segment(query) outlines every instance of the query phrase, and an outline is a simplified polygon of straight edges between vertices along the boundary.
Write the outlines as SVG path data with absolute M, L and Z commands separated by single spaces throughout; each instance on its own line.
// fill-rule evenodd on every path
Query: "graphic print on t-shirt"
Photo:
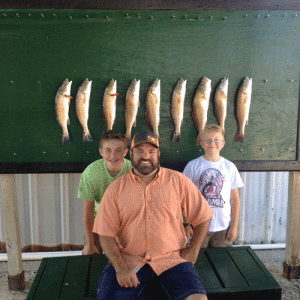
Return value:
M 222 208 L 223 208 L 225 202 L 222 197 L 221 192 L 223 185 L 225 176 L 224 176 L 216 169 L 211 168 L 206 170 L 201 174 L 199 181 L 199 187 L 200 191 L 203 196 L 208 202 L 211 207 Z

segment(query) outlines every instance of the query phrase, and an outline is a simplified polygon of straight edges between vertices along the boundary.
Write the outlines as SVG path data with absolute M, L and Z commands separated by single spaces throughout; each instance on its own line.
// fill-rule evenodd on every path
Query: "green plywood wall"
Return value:
M 138 111 L 137 124 L 132 133 L 148 128 L 144 116 L 147 90 L 155 78 L 161 78 L 161 121 L 159 129 L 162 148 L 162 162 L 174 161 L 186 162 L 203 154 L 203 150 L 195 145 L 197 132 L 191 117 L 193 96 L 200 79 L 205 76 L 212 80 L 212 90 L 208 115 L 208 124 L 217 123 L 213 111 L 213 97 L 216 86 L 223 77 L 229 77 L 227 120 L 225 126 L 227 136 L 226 145 L 222 152 L 225 157 L 233 161 L 272 160 L 296 160 L 297 145 L 299 88 L 300 14 L 294 11 L 110 11 L 56 10 L 7 10 L 0 13 L 0 142 L 0 162 L 27 163 L 44 162 L 91 162 L 99 157 L 98 146 L 101 133 L 105 130 L 102 111 L 102 99 L 105 87 L 112 78 L 117 80 L 117 117 L 114 128 L 125 133 L 125 98 L 127 89 L 133 77 L 141 80 L 140 98 L 141 106 Z M 236 94 L 239 85 L 245 76 L 253 78 L 253 87 L 249 123 L 246 127 L 246 138 L 244 144 L 233 142 L 237 127 L 234 111 Z M 72 79 L 70 115 L 69 131 L 72 143 L 61 145 L 61 129 L 56 121 L 54 101 L 57 90 L 65 78 Z M 89 126 L 94 142 L 82 144 L 82 129 L 75 114 L 75 97 L 79 86 L 86 77 L 92 80 Z M 170 114 L 170 102 L 173 88 L 180 77 L 188 80 L 181 143 L 171 142 L 174 127 Z

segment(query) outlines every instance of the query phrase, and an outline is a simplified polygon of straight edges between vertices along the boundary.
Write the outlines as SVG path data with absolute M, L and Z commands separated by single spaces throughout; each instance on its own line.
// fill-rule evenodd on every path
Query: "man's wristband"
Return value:
M 191 226 L 192 230 L 193 228 L 192 224 L 188 223 L 183 223 L 183 225 L 184 227 Z

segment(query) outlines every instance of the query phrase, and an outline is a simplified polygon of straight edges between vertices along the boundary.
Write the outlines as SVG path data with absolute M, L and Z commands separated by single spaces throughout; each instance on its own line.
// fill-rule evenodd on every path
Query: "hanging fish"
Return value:
M 88 128 L 89 110 L 90 99 L 91 87 L 92 81 L 89 81 L 87 77 L 82 83 L 78 89 L 77 95 L 76 98 L 76 113 L 79 121 L 83 129 L 83 142 L 92 141 L 93 141 L 93 139 L 90 133 Z
M 180 142 L 181 140 L 181 126 L 183 122 L 184 107 L 184 103 L 186 90 L 186 82 L 187 81 L 182 78 L 180 78 L 177 83 L 174 89 L 172 96 L 172 104 L 171 108 L 172 118 L 175 126 L 175 130 L 173 135 L 172 142 Z
M 227 104 L 228 84 L 228 78 L 223 78 L 219 84 L 216 90 L 214 101 L 215 107 L 215 114 L 219 125 L 224 131 L 225 133 L 225 121 L 227 113 Z
M 127 91 L 125 103 L 125 117 L 126 131 L 126 135 L 125 135 L 128 140 L 129 145 L 130 143 L 132 126 L 136 127 L 136 118 L 139 106 L 140 106 L 139 96 L 140 86 L 140 80 L 133 79 Z
M 235 137 L 234 141 L 239 142 L 243 142 L 245 137 L 245 127 L 248 123 L 249 114 L 251 101 L 252 87 L 252 77 L 250 80 L 247 76 L 243 81 L 239 89 L 237 99 L 236 115 L 237 119 L 238 127 L 238 131 Z
M 151 130 L 159 137 L 158 126 L 159 128 L 160 118 L 160 79 L 156 79 L 152 84 L 149 89 L 146 98 L 146 110 L 145 114 L 146 120 Z
M 55 108 L 57 120 L 59 124 L 63 131 L 62 136 L 62 144 L 70 143 L 70 139 L 67 127 L 68 124 L 70 124 L 69 113 L 70 100 L 73 98 L 70 95 L 72 81 L 65 79 L 62 84 L 59 88 L 56 95 L 55 100 Z
M 198 135 L 196 141 L 196 146 L 200 146 L 200 140 L 201 134 L 207 123 L 207 114 L 209 106 L 209 101 L 211 90 L 211 80 L 206 77 L 204 77 L 201 81 L 197 88 L 193 101 L 193 118 L 198 131 Z
M 119 94 L 118 95 L 116 91 L 117 89 L 117 81 L 116 81 L 112 79 L 109 83 L 104 92 L 103 101 L 103 108 L 105 125 L 107 126 L 107 130 L 111 130 L 112 129 L 115 122 L 116 116 L 116 98 Z

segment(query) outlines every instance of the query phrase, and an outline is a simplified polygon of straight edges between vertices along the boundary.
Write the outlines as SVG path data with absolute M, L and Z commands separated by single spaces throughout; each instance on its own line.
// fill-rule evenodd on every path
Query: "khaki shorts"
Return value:
M 233 243 L 226 240 L 228 229 L 227 230 L 215 232 L 208 232 L 204 241 L 201 247 L 202 248 L 206 248 L 225 247 L 231 247 Z

